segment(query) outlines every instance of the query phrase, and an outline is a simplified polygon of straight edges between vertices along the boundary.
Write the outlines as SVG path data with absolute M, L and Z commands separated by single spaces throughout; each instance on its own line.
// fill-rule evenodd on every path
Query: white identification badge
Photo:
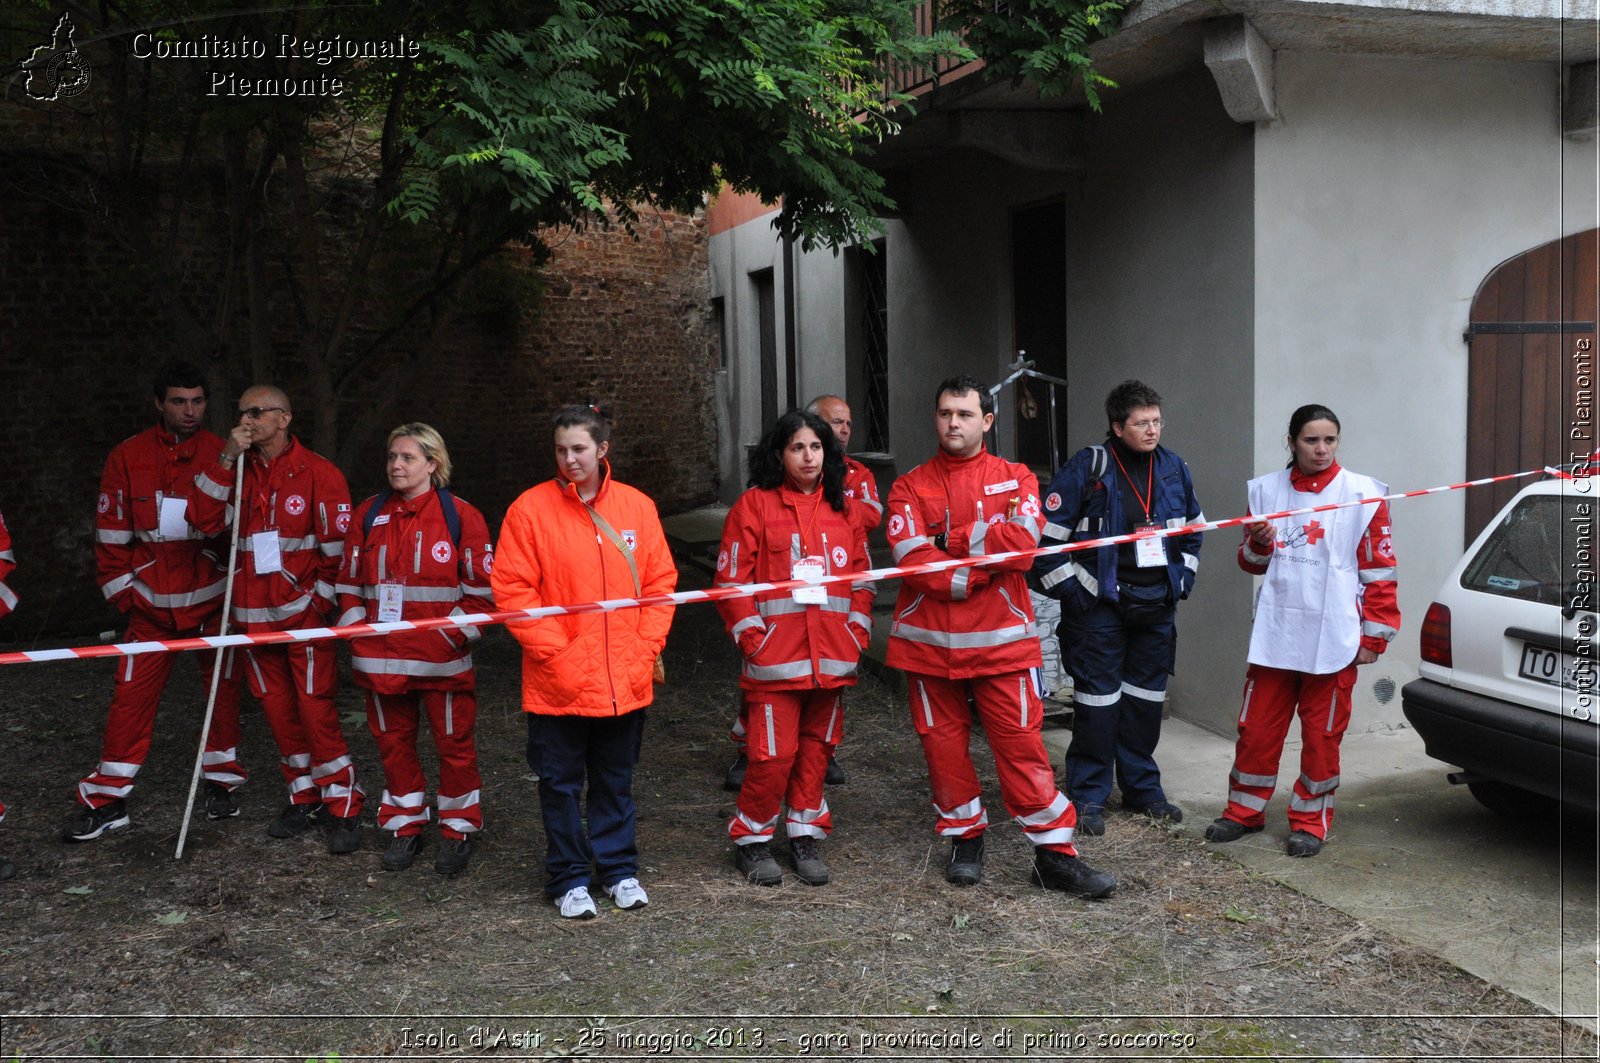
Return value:
M 793 564 L 791 574 L 792 579 L 821 580 L 826 574 L 826 565 L 824 557 L 809 556 L 800 559 Z M 795 587 L 792 591 L 793 600 L 802 604 L 827 604 L 827 588 L 822 586 Z
M 1141 568 L 1163 567 L 1168 563 L 1163 538 L 1151 534 L 1134 540 L 1136 565 Z M 1135 533 L 1142 532 L 1148 529 L 1153 529 L 1155 525 L 1142 525 Z
M 188 537 L 189 525 L 186 518 L 187 499 L 183 498 L 162 497 L 159 512 L 159 534 L 164 539 L 184 539 Z
M 260 574 L 278 573 L 282 571 L 280 547 L 277 531 L 265 531 L 251 534 L 251 547 L 255 562 L 255 573 Z
M 404 597 L 402 584 L 393 582 L 382 582 L 377 585 L 378 593 L 378 622 L 397 622 L 402 619 Z

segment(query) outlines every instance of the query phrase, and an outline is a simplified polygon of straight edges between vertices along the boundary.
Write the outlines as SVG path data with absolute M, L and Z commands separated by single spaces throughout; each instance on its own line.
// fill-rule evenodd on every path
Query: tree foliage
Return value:
M 969 46 L 985 60 L 986 76 L 1029 80 L 1044 97 L 1057 96 L 1078 88 L 1093 109 L 1100 110 L 1100 89 L 1115 87 L 1113 82 L 1095 70 L 1089 51 L 1093 43 L 1111 34 L 1126 3 L 1113 0 L 940 0 L 940 24 L 961 33 Z

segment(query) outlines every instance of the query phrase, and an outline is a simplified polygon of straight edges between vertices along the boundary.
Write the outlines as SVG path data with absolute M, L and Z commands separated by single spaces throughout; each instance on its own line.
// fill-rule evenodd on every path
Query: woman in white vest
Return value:
M 1263 829 L 1290 720 L 1298 710 L 1303 744 L 1300 774 L 1292 785 L 1286 853 L 1296 857 L 1315 856 L 1321 849 L 1333 816 L 1341 740 L 1351 717 L 1351 697 L 1358 666 L 1374 662 L 1395 635 L 1400 624 L 1388 505 L 1378 501 L 1318 513 L 1249 523 L 1238 556 L 1241 569 L 1264 578 L 1257 601 L 1227 807 L 1206 830 L 1207 841 L 1228 842 Z M 1341 423 L 1331 410 L 1316 404 L 1299 407 L 1291 417 L 1287 441 L 1293 457 L 1286 468 L 1248 482 L 1249 513 L 1264 514 L 1379 498 L 1389 493 L 1385 483 L 1341 468 L 1335 459 Z

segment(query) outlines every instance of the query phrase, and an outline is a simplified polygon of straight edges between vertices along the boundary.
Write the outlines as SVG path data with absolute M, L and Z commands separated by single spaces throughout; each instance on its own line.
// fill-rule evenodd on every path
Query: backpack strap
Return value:
M 369 504 L 363 519 L 362 536 L 362 544 L 365 545 L 379 512 L 393 494 L 392 489 L 385 488 L 369 500 Z
M 1091 482 L 1103 481 L 1105 475 L 1108 469 L 1109 461 L 1106 446 L 1097 444 L 1090 447 L 1091 455 Z
M 462 536 L 462 527 L 460 517 L 452 493 L 446 488 L 440 487 L 436 492 L 438 496 L 444 518 L 454 546 L 459 550 Z
M 453 496 L 447 488 L 438 488 L 437 493 L 441 508 L 453 545 L 459 550 L 462 535 L 461 520 Z M 393 494 L 392 488 L 385 488 L 371 498 L 363 520 L 363 545 L 366 542 L 379 512 Z

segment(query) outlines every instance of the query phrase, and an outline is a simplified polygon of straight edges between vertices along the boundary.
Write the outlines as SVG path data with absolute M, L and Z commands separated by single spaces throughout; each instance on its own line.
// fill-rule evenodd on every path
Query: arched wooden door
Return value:
M 1466 339 L 1470 346 L 1467 433 L 1467 477 L 1476 478 L 1574 461 L 1596 449 L 1595 360 L 1596 321 L 1600 319 L 1597 291 L 1597 230 L 1593 229 L 1529 250 L 1500 264 L 1485 278 L 1474 297 Z M 1467 492 L 1466 539 L 1469 544 L 1493 516 L 1527 481 L 1511 481 Z

